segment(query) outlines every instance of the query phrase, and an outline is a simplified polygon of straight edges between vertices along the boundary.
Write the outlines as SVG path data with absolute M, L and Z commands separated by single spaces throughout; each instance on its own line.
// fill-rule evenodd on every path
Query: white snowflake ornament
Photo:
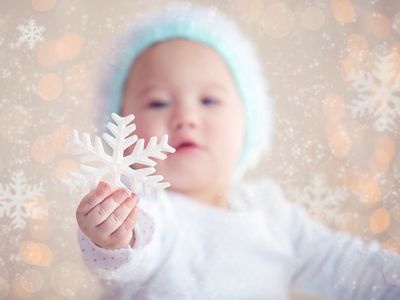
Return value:
M 132 122 L 135 118 L 133 114 L 123 117 L 114 113 L 110 116 L 115 123 L 108 122 L 107 127 L 112 134 L 104 133 L 101 138 L 96 135 L 94 146 L 88 133 L 84 133 L 81 140 L 76 130 L 73 131 L 72 137 L 69 141 L 73 147 L 73 154 L 77 154 L 81 162 L 80 167 L 81 173 L 71 172 L 71 174 L 82 187 L 90 185 L 91 190 L 95 188 L 101 180 L 109 182 L 113 188 L 117 188 L 121 187 L 132 191 L 137 194 L 142 193 L 146 195 L 151 192 L 157 193 L 171 185 L 167 182 L 162 182 L 164 176 L 158 175 L 152 175 L 155 171 L 156 162 L 152 159 L 157 159 L 164 160 L 167 156 L 163 152 L 175 153 L 175 149 L 168 144 L 168 135 L 164 135 L 157 144 L 157 137 L 152 136 L 146 147 L 144 147 L 144 140 L 139 138 L 135 135 L 130 135 L 135 131 L 136 127 Z M 112 154 L 105 153 L 102 140 L 111 148 Z M 124 157 L 124 151 L 135 143 L 133 151 L 128 155 Z M 143 168 L 135 168 L 134 164 L 140 164 L 148 166 Z M 129 188 L 122 182 L 125 179 L 129 180 Z

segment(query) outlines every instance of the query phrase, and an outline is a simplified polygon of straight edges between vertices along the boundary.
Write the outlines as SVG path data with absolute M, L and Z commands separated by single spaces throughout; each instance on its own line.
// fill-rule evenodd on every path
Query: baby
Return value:
M 147 140 L 152 136 L 168 134 L 170 143 L 177 151 L 158 163 L 156 169 L 172 186 L 157 197 L 129 194 L 123 189 L 113 191 L 107 183 L 102 182 L 82 199 L 77 209 L 78 239 L 86 265 L 105 285 L 104 299 L 290 299 L 290 291 L 298 291 L 324 299 L 400 299 L 400 258 L 380 248 L 378 242 L 364 243 L 358 238 L 332 231 L 311 219 L 304 209 L 286 200 L 278 186 L 270 180 L 243 181 L 243 174 L 257 163 L 270 144 L 271 130 L 271 107 L 259 61 L 250 43 L 230 19 L 217 11 L 198 6 L 172 5 L 141 20 L 122 42 L 113 70 L 103 84 L 105 99 L 110 100 L 99 121 L 104 124 L 104 116 L 114 111 L 124 115 L 134 113 L 138 136 Z

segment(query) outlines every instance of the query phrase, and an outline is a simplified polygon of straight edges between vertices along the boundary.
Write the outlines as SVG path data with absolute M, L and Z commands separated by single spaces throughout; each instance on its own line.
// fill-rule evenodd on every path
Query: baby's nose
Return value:
M 197 127 L 199 121 L 198 119 L 198 115 L 195 110 L 194 108 L 187 107 L 183 107 L 181 108 L 177 108 L 172 117 L 172 125 L 173 129 L 178 129 L 187 128 L 185 127 L 193 128 Z
M 173 127 L 175 129 L 180 129 L 188 127 L 190 128 L 194 128 L 196 127 L 196 123 L 194 119 L 189 116 L 186 116 L 182 118 L 175 119 L 173 123 L 174 124 Z

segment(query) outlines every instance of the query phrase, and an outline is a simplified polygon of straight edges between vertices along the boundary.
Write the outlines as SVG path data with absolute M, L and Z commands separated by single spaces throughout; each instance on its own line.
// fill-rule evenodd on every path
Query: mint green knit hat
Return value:
M 102 104 L 99 108 L 99 112 L 96 116 L 98 125 L 102 128 L 112 112 L 120 113 L 123 94 L 123 88 L 133 63 L 138 55 L 154 44 L 171 39 L 182 38 L 206 44 L 219 54 L 229 68 L 243 102 L 245 111 L 245 144 L 236 168 L 235 179 L 240 179 L 245 172 L 258 164 L 263 153 L 270 148 L 272 132 L 272 102 L 268 94 L 268 85 L 262 70 L 262 64 L 253 46 L 232 20 L 215 8 L 177 2 L 161 9 L 154 11 L 143 16 L 136 22 L 129 32 L 116 41 L 111 61 L 100 84 Z

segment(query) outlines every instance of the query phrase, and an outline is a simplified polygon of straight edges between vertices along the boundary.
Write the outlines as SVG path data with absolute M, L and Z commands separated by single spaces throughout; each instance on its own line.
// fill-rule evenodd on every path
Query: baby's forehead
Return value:
M 137 59 L 132 66 L 128 78 L 127 83 L 134 86 L 137 89 L 150 89 L 151 87 L 174 86 L 179 90 L 189 87 L 195 87 L 203 89 L 212 90 L 216 92 L 226 92 L 235 88 L 236 84 L 227 64 L 214 50 L 207 46 L 197 42 L 181 39 L 159 43 L 145 50 Z
M 196 87 L 198 91 L 206 91 L 218 93 L 229 93 L 229 87 L 220 83 L 215 82 L 211 81 L 206 81 L 202 83 L 200 82 L 193 82 L 190 86 Z M 153 83 L 147 84 L 143 83 L 138 89 L 138 96 L 144 96 L 153 92 L 159 92 L 168 91 L 170 87 L 174 87 L 174 85 L 168 82 L 162 83 L 157 84 L 154 80 Z M 186 87 L 182 85 L 178 85 L 176 88 L 178 90 L 185 91 Z
M 227 66 L 222 56 L 213 48 L 203 43 L 187 39 L 173 39 L 155 43 L 155 44 L 144 50 L 139 54 L 135 60 L 134 65 L 146 64 L 147 67 L 158 66 L 163 62 L 168 65 L 185 64 L 189 66 L 198 67 L 203 70 L 218 65 L 222 65 Z

